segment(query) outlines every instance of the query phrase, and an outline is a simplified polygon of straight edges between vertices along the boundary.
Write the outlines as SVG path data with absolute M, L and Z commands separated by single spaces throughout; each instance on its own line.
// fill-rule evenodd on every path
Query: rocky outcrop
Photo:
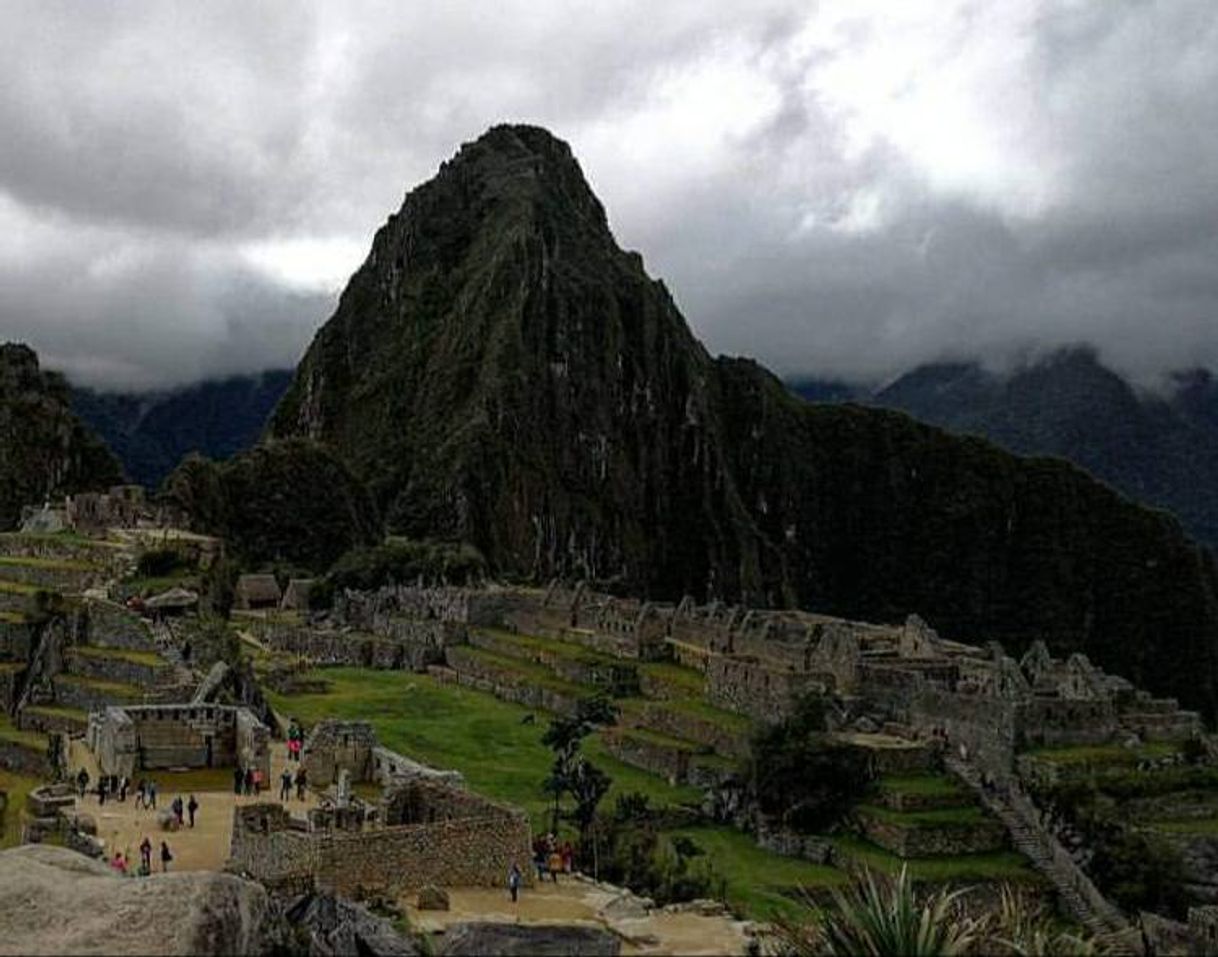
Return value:
M 260 952 L 263 920 L 267 909 L 267 894 L 260 885 L 229 875 L 197 873 L 158 875 L 147 878 L 125 878 L 114 873 L 108 866 L 61 847 L 29 845 L 0 852 L 0 954 L 244 954 Z
M 0 532 L 14 528 L 20 518 L 22 506 L 40 503 L 67 493 L 105 488 L 122 481 L 121 468 L 108 450 L 72 413 L 67 382 L 58 374 L 41 370 L 36 354 L 24 345 L 0 343 Z
M 281 942 L 285 951 L 303 950 L 313 957 L 408 957 L 421 953 L 414 940 L 400 934 L 389 920 L 372 914 L 365 908 L 350 901 L 327 894 L 309 894 L 294 901 L 285 911 L 280 926 L 286 925 L 292 937 Z M 308 936 L 307 946 L 298 938 L 302 935 Z
M 917 611 L 945 636 L 997 638 L 1016 654 L 1040 636 L 1058 653 L 1082 650 L 1106 668 L 1213 715 L 1218 704 L 1218 571 L 1210 554 L 1189 541 L 1171 517 L 1137 507 L 1063 461 L 1018 458 L 982 441 L 954 437 L 897 413 L 854 406 L 810 406 L 753 361 L 711 357 L 694 337 L 663 284 L 647 276 L 640 256 L 619 249 L 569 147 L 540 128 L 501 125 L 464 147 L 383 226 L 330 321 L 320 330 L 270 424 L 271 437 L 304 436 L 333 446 L 370 489 L 392 531 L 418 538 L 460 539 L 478 546 L 496 572 L 511 576 L 581 578 L 655 599 L 714 597 L 761 606 L 799 606 L 847 618 L 900 621 Z
M 615 957 L 621 950 L 620 938 L 604 928 L 582 925 L 527 925 L 490 922 L 473 922 L 449 927 L 437 952 L 444 957 L 473 957 L 477 955 L 495 954 L 507 957 L 530 955 L 537 957 Z

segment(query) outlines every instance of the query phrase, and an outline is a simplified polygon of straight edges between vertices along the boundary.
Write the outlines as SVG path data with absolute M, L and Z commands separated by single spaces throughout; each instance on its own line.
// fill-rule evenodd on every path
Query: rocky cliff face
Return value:
M 1215 697 L 1218 609 L 1214 563 L 1169 517 L 1138 508 L 1062 461 L 1019 459 L 979 440 L 955 438 L 896 413 L 848 406 L 808 406 L 754 362 L 711 358 L 691 333 L 662 284 L 647 277 L 640 258 L 616 247 L 603 211 L 566 145 L 536 127 L 497 127 L 464 148 L 378 232 L 371 253 L 308 352 L 269 426 L 272 436 L 305 436 L 329 443 L 367 480 L 392 529 L 406 535 L 461 538 L 477 545 L 501 574 L 583 577 L 659 599 L 695 596 L 804 607 L 874 620 L 918 612 L 950 636 L 1003 639 L 1014 650 L 1041 636 L 1059 653 L 1082 649 L 1112 670 L 1211 710 Z
M 70 492 L 103 488 L 121 481 L 121 471 L 117 462 L 101 442 L 88 432 L 71 411 L 68 387 L 60 375 L 41 370 L 36 353 L 21 344 L 1 344 L 0 349 L 0 530 L 9 530 L 18 522 L 22 505 L 39 502 L 48 497 Z

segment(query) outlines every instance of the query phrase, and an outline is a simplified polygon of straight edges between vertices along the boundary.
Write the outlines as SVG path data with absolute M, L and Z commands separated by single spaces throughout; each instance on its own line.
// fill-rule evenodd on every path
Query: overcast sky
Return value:
M 1067 342 L 1092 341 L 1108 361 L 1147 380 L 1170 367 L 1218 364 L 1218 9 L 1215 0 L 850 0 L 724 3 L 616 0 L 612 3 L 508 2 L 75 2 L 0 0 L 0 337 L 27 341 L 77 381 L 124 388 L 170 385 L 212 375 L 294 364 L 387 215 L 457 147 L 497 121 L 539 122 L 571 143 L 623 246 L 639 250 L 712 351 L 753 354 L 777 371 L 878 380 L 930 358 L 978 356 L 994 364 Z

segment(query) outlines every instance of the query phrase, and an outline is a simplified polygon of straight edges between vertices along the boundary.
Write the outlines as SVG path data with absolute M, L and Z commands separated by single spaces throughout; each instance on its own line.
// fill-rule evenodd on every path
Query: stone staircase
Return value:
M 1115 906 L 1108 901 L 1055 837 L 1041 825 L 1035 804 L 1013 784 L 989 788 L 983 786 L 980 772 L 971 764 L 954 757 L 945 757 L 946 768 L 972 789 L 981 801 L 1006 827 L 1013 843 L 1054 886 L 1065 909 L 1093 934 L 1104 937 L 1123 936 L 1132 929 L 1130 922 Z

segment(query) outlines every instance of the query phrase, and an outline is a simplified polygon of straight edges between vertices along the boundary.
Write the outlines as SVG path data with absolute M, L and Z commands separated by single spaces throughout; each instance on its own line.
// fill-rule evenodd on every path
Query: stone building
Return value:
M 262 781 L 270 783 L 270 730 L 246 708 L 206 703 L 193 704 L 144 705 L 123 707 L 113 706 L 90 713 L 87 735 L 88 746 L 96 755 L 101 773 L 134 776 L 141 770 L 180 768 L 240 767 L 262 772 Z

